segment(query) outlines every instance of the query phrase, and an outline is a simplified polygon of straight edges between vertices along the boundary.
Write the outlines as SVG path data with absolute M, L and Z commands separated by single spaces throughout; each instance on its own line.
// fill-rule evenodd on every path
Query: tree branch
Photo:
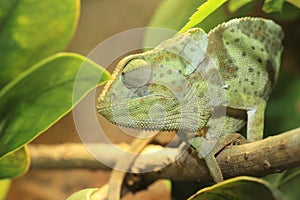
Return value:
M 217 160 L 223 173 L 224 178 L 228 178 L 241 175 L 262 176 L 298 166 L 300 166 L 300 128 L 278 135 L 272 136 L 260 141 L 229 147 L 225 149 L 217 155 Z M 160 153 L 152 157 L 150 156 L 146 157 L 140 156 L 135 160 L 134 169 L 136 172 L 141 171 L 146 168 L 152 172 L 141 175 L 140 179 L 149 181 L 153 181 L 162 178 L 174 180 L 210 180 L 209 174 L 206 166 L 203 160 L 198 159 L 191 151 L 188 151 L 177 160 L 175 159 L 177 154 L 177 149 L 171 148 L 165 148 L 161 147 Z M 80 168 L 96 170 L 110 170 L 110 168 L 98 161 L 86 151 L 82 144 L 65 144 L 61 145 L 28 145 L 31 156 L 31 168 L 47 169 L 51 168 L 60 169 Z M 106 162 L 111 166 L 124 155 L 115 152 L 111 145 L 103 144 L 89 144 L 91 148 L 95 148 L 99 153 L 106 155 Z M 175 162 L 159 170 L 158 165 L 170 160 Z M 128 145 L 122 144 L 120 148 L 128 148 Z M 148 149 L 154 147 L 149 145 Z

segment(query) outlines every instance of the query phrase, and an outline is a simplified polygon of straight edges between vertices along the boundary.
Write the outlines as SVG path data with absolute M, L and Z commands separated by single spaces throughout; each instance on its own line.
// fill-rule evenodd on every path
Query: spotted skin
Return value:
M 259 18 L 242 18 L 231 20 L 218 26 L 207 34 L 202 29 L 194 28 L 163 42 L 152 50 L 144 53 L 129 56 L 120 61 L 113 74 L 113 79 L 107 83 L 98 100 L 98 112 L 111 122 L 115 124 L 136 129 L 147 130 L 176 131 L 180 138 L 189 144 L 197 151 L 200 158 L 204 158 L 214 181 L 218 182 L 224 179 L 214 156 L 220 149 L 226 145 L 227 136 L 240 130 L 243 126 L 247 125 L 247 140 L 252 141 L 262 139 L 265 106 L 271 92 L 278 77 L 282 48 L 283 33 L 281 27 L 270 20 Z

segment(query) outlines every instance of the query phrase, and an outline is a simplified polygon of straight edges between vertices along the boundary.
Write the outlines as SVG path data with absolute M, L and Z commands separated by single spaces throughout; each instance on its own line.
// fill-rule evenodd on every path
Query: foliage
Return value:
M 23 174 L 28 170 L 30 161 L 25 145 L 47 129 L 61 118 L 68 112 L 93 88 L 97 85 L 109 79 L 110 75 L 101 67 L 82 56 L 72 53 L 57 53 L 64 50 L 64 49 L 71 39 L 77 24 L 79 15 L 79 0 L 67 0 L 62 3 L 57 0 L 46 0 L 42 1 L 34 0 L 0 0 L 0 65 L 1 69 L 0 78 L 0 147 L 0 179 L 17 177 Z M 76 83 L 77 92 L 74 97 L 73 88 Z M 82 76 L 76 77 L 80 70 Z M 1 191 L 1 196 L 6 191 Z
M 0 156 L 0 198 L 4 197 L 9 185 L 9 178 L 18 177 L 27 171 L 30 163 L 26 145 L 60 119 L 76 105 L 91 89 L 109 79 L 110 75 L 101 67 L 82 56 L 72 53 L 61 53 L 72 38 L 79 18 L 79 0 L 66 0 L 62 3 L 57 0 L 0 0 L 0 65 L 1 69 L 0 76 Z M 254 10 L 260 0 L 224 0 L 220 1 L 214 0 L 202 1 L 164 0 L 151 21 L 150 26 L 157 26 L 175 29 L 182 32 L 197 25 L 207 31 L 218 24 L 231 18 L 242 16 L 251 16 L 254 11 L 263 17 L 267 16 L 277 20 L 291 20 L 299 19 L 300 2 L 296 0 L 265 0 L 263 6 L 260 11 Z M 199 191 L 190 199 L 220 199 L 220 194 L 226 199 L 234 196 L 238 199 L 244 199 L 249 198 L 249 194 L 257 193 L 256 197 L 279 199 L 283 199 L 281 191 L 292 200 L 298 198 L 300 194 L 297 188 L 300 181 L 300 169 L 296 168 L 280 174 L 270 175 L 263 180 L 249 177 L 238 177 Z M 276 125 L 272 128 L 279 132 L 299 125 L 300 117 L 299 75 L 290 76 L 291 72 L 295 71 L 299 74 L 299 70 L 291 67 L 283 73 L 273 99 L 270 100 L 267 120 L 267 124 L 272 124 L 271 119 Z M 72 195 L 69 199 L 81 199 L 92 194 L 97 189 L 89 189 Z M 81 70 L 84 65 L 84 77 L 78 82 L 77 74 Z M 74 97 L 73 90 L 74 83 L 80 89 Z M 280 124 L 275 121 L 279 115 L 282 117 Z M 188 21 L 187 16 L 191 16 Z
M 205 188 L 199 191 L 188 200 L 211 200 L 216 199 L 220 200 L 237 199 L 248 200 L 252 200 L 254 197 L 258 199 L 279 200 L 287 200 L 287 198 L 276 188 L 269 183 L 261 179 L 250 177 L 244 177 L 242 176 L 226 180 L 210 187 Z

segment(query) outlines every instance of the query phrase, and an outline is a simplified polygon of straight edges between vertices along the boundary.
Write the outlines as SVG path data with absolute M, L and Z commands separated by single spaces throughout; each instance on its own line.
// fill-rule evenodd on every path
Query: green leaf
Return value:
M 165 0 L 161 2 L 159 6 L 156 10 L 149 24 L 147 25 L 150 27 L 160 27 L 167 28 L 178 31 L 187 21 L 188 17 L 192 15 L 195 11 L 195 9 L 205 2 L 205 0 L 194 0 L 196 1 L 190 0 L 189 1 L 183 0 Z
M 300 167 L 298 167 L 293 169 L 287 170 L 279 174 L 272 174 L 265 177 L 263 178 L 266 180 L 286 194 L 287 197 L 291 200 L 298 200 L 300 195 L 299 184 L 300 186 Z
M 235 12 L 242 7 L 248 3 L 252 1 L 253 0 L 230 0 L 228 3 L 228 7 L 229 11 L 233 13 L 234 12 Z
M 46 57 L 58 52 L 63 51 L 73 35 L 76 27 L 79 16 L 79 0 L 65 0 L 63 2 L 59 0 L 0 0 L 0 67 L 1 71 L 0 76 L 0 89 L 19 74 L 28 68 L 32 65 Z
M 9 179 L 3 179 L 5 180 L 0 180 L 0 199 L 6 199 L 6 197 L 8 193 L 11 183 L 11 180 Z
M 285 0 L 288 2 L 299 8 L 300 8 L 300 1 L 298 0 Z
M 285 0 L 265 0 L 264 4 L 262 9 L 263 9 L 264 12 L 268 13 L 275 12 L 279 12 L 281 11 Z
M 242 176 L 226 180 L 210 187 L 204 188 L 188 199 L 193 200 L 229 200 L 227 199 L 244 200 L 262 199 L 275 200 L 288 200 L 278 189 L 274 187 L 270 184 L 262 179 L 251 177 Z
M 30 162 L 28 152 L 26 146 L 18 150 L 8 154 L 0 159 L 0 179 L 10 178 L 14 178 L 23 175 L 28 170 Z
M 97 85 L 109 79 L 110 74 L 96 64 L 77 54 L 69 53 L 60 53 L 46 59 L 30 68 L 15 79 L 0 91 L 0 148 L 0 157 L 19 148 L 32 140 L 56 122 L 74 107 L 85 94 Z M 74 84 L 76 84 L 75 95 L 73 94 Z M 75 77 L 79 71 L 81 76 Z
M 99 189 L 97 188 L 90 188 L 82 190 L 81 190 L 73 194 L 66 199 L 68 200 L 90 200 L 94 192 L 95 192 Z
M 220 1 L 212 0 L 208 0 L 208 1 L 204 3 L 199 7 L 198 8 L 196 12 L 190 17 L 188 23 L 178 32 L 182 33 L 193 27 L 198 24 L 202 21 L 209 15 L 215 11 L 228 0 L 218 0 Z

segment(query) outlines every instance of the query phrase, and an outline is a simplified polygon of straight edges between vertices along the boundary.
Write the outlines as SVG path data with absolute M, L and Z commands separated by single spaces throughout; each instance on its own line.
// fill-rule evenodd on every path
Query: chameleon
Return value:
M 215 183 L 223 180 L 222 173 L 215 157 L 220 150 L 227 145 L 231 135 L 246 127 L 246 137 L 249 142 L 257 141 L 263 138 L 264 120 L 264 114 L 267 101 L 278 77 L 280 67 L 281 55 L 283 50 L 282 41 L 284 36 L 282 28 L 272 20 L 253 17 L 245 17 L 230 20 L 219 25 L 207 33 L 200 28 L 193 28 L 164 41 L 153 49 L 142 53 L 130 55 L 122 59 L 116 67 L 112 75 L 112 79 L 107 82 L 98 98 L 97 110 L 105 118 L 112 123 L 120 126 L 143 130 L 176 131 L 179 138 L 196 151 L 199 158 L 204 159 L 208 167 L 209 172 Z

